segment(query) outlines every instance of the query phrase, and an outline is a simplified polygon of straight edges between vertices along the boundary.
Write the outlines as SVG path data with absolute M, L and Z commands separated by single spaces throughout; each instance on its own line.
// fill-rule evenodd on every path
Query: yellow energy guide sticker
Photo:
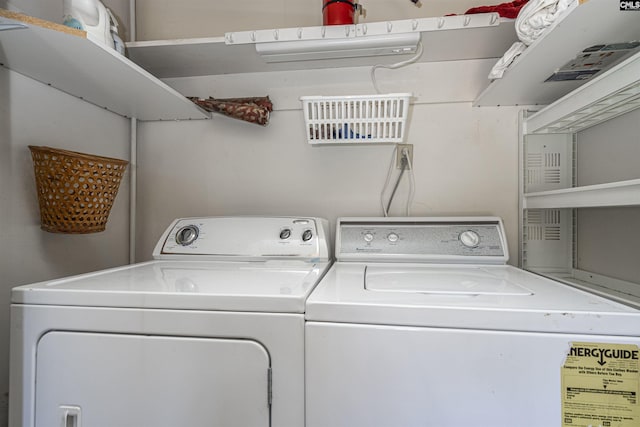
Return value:
M 640 427 L 640 406 L 638 400 L 640 389 L 639 362 L 639 347 L 635 345 L 573 342 L 561 371 L 562 403 L 562 427 Z

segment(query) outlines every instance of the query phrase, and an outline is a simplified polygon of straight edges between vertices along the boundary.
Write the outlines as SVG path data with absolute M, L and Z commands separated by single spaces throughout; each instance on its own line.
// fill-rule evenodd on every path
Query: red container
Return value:
M 354 19 L 355 11 L 357 7 L 355 3 L 349 0 L 324 0 L 323 5 L 323 25 L 350 25 L 354 24 Z

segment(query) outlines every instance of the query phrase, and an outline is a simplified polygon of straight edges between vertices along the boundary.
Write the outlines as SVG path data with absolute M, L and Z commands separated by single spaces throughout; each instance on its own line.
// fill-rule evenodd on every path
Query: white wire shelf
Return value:
M 570 133 L 580 131 L 636 109 L 640 107 L 640 52 L 639 52 L 578 89 L 528 118 L 526 122 L 526 133 Z
M 640 179 L 635 179 L 611 183 L 594 185 L 540 192 L 528 193 L 523 196 L 523 205 L 524 209 L 579 208 L 588 207 L 640 206 Z

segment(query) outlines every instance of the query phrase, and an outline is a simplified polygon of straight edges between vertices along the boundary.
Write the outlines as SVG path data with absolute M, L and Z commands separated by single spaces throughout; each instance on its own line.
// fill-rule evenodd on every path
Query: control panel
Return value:
M 204 218 L 187 218 L 175 220 L 165 232 L 154 250 L 154 258 L 170 258 L 177 255 L 192 255 L 202 257 L 227 257 L 234 260 L 249 259 L 279 258 L 328 259 L 328 228 L 326 220 L 318 218 L 276 217 L 206 217 Z
M 451 262 L 478 262 L 505 263 L 509 259 L 504 230 L 501 219 L 493 217 L 465 217 L 462 218 L 339 218 L 336 245 L 336 259 L 341 260 L 377 260 Z

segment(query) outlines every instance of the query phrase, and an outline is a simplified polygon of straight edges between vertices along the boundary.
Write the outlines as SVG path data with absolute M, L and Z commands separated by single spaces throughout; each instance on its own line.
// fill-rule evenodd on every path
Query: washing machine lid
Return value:
M 155 261 L 13 288 L 11 301 L 15 304 L 31 304 L 161 309 L 218 310 L 234 311 L 303 313 L 305 300 L 329 266 L 329 262 L 310 263 L 301 261 L 287 261 L 272 260 L 263 262 Z
M 365 268 L 364 275 L 364 287 L 367 291 L 418 294 L 447 295 L 469 295 L 520 296 L 532 295 L 532 291 L 518 283 L 512 282 L 502 276 L 481 268 L 469 268 L 461 269 L 444 266 L 425 268 L 418 266 L 405 266 L 401 269 L 372 265 Z
M 307 300 L 306 320 L 313 321 L 383 325 L 546 332 L 623 335 L 636 335 L 640 327 L 640 311 L 632 308 L 508 265 L 493 265 L 336 262 Z

